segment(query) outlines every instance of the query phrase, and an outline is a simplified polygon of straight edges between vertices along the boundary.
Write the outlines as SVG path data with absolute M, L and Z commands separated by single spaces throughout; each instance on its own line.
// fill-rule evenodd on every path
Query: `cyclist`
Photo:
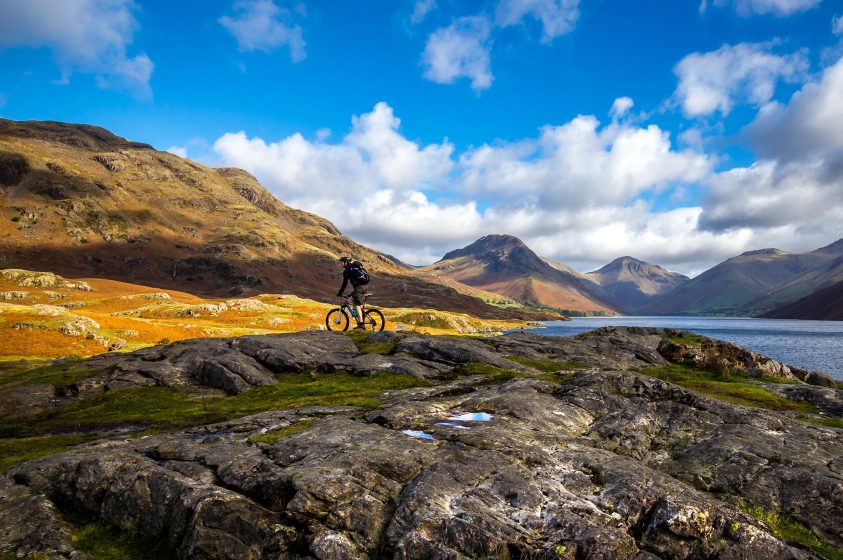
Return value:
M 344 297 L 344 292 L 348 283 L 351 283 L 353 290 L 350 295 L 355 306 L 357 325 L 354 329 L 365 329 L 362 319 L 362 311 L 363 299 L 367 291 L 367 285 L 370 277 L 360 261 L 354 261 L 351 257 L 343 256 L 339 260 L 343 269 L 343 282 L 337 294 L 340 297 Z

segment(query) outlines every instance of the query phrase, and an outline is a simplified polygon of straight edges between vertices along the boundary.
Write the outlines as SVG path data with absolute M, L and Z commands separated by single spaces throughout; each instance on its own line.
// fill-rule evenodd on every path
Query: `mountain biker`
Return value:
M 337 294 L 340 297 L 345 297 L 344 292 L 348 283 L 351 283 L 353 290 L 350 295 L 355 306 L 357 325 L 354 329 L 365 329 L 362 319 L 362 308 L 364 296 L 367 292 L 366 284 L 369 282 L 369 276 L 362 264 L 347 256 L 343 256 L 339 260 L 343 269 L 343 282 Z

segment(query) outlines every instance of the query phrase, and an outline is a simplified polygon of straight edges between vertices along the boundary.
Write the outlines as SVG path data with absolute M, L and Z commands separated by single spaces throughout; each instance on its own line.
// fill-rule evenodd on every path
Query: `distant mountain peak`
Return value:
M 586 275 L 590 279 L 600 285 L 609 296 L 614 304 L 623 309 L 633 312 L 639 308 L 651 302 L 655 297 L 666 293 L 689 280 L 683 275 L 669 271 L 657 265 L 627 255 L 616 259 L 599 269 Z
M 751 256 L 771 256 L 786 255 L 790 253 L 774 248 L 766 248 L 764 249 L 755 250 L 744 252 L 738 256 L 744 257 Z
M 514 236 L 506 234 L 491 234 L 482 237 L 465 247 L 451 251 L 444 256 L 440 262 L 457 258 L 469 256 L 479 257 L 493 253 L 499 253 L 503 251 L 511 251 L 514 249 L 522 249 L 534 254 L 520 239 Z

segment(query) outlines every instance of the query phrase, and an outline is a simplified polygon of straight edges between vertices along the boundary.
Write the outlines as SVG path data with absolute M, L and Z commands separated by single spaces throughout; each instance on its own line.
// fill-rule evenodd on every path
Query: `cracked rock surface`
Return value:
M 648 329 L 616 329 L 570 339 L 549 339 L 520 334 L 485 340 L 407 336 L 399 339 L 390 356 L 361 355 L 346 336 L 315 332 L 289 338 L 302 347 L 280 345 L 278 336 L 195 342 L 202 349 L 173 346 L 129 355 L 108 374 L 125 376 L 135 362 L 167 364 L 182 371 L 180 382 L 202 384 L 205 359 L 243 380 L 260 380 L 259 372 L 358 369 L 362 374 L 387 362 L 438 381 L 432 386 L 383 393 L 380 408 L 324 407 L 268 412 L 231 421 L 137 439 L 110 438 L 9 468 L 0 479 L 0 552 L 22 556 L 36 549 L 56 558 L 75 555 L 59 509 L 167 542 L 182 558 L 405 559 L 526 558 L 612 559 L 693 558 L 816 558 L 810 551 L 785 543 L 737 506 L 755 506 L 792 517 L 832 546 L 843 549 L 843 431 L 807 424 L 789 415 L 722 402 L 629 369 L 668 363 L 658 350 L 668 335 Z M 510 360 L 512 356 L 582 364 L 578 374 L 545 382 L 533 369 Z M 448 373 L 460 364 L 478 362 L 518 372 L 523 376 L 495 385 L 482 375 L 448 379 Z M 273 443 L 257 443 L 251 437 L 300 425 Z M 824 387 L 814 387 L 825 400 L 839 398 Z M 811 385 L 792 385 L 810 392 Z

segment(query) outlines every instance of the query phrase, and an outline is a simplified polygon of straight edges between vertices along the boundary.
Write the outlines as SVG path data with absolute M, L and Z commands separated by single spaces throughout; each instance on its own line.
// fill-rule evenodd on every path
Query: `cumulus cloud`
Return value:
M 423 146 L 406 138 L 400 131 L 400 122 L 388 105 L 380 102 L 371 112 L 353 118 L 350 131 L 337 143 L 306 139 L 298 133 L 273 143 L 238 132 L 221 136 L 213 146 L 220 164 L 241 167 L 253 172 L 282 201 L 332 219 L 343 232 L 360 241 L 414 263 L 427 263 L 439 259 L 444 253 L 490 233 L 511 233 L 522 238 L 542 255 L 569 261 L 584 269 L 597 267 L 620 254 L 632 254 L 666 264 L 683 263 L 684 269 L 745 249 L 733 232 L 704 231 L 697 226 L 702 208 L 682 208 L 666 212 L 652 212 L 642 196 L 678 185 L 708 180 L 712 172 L 710 159 L 698 152 L 673 148 L 668 134 L 657 127 L 612 123 L 603 126 L 592 116 L 581 116 L 561 125 L 543 127 L 536 138 L 476 147 L 457 155 L 448 142 Z
M 758 237 L 783 239 L 800 245 L 802 249 L 814 248 L 843 235 L 843 157 L 843 110 L 839 102 L 843 93 L 843 59 L 825 70 L 817 80 L 806 84 L 785 104 L 773 102 L 762 108 L 754 121 L 746 128 L 746 134 L 761 159 L 752 166 L 732 169 L 711 177 L 708 183 L 709 194 L 701 221 L 702 229 L 724 231 L 737 228 L 752 228 Z
M 832 18 L 832 33 L 836 35 L 843 34 L 843 15 L 837 15 Z
M 831 177 L 843 177 L 843 103 L 843 58 L 839 58 L 836 63 L 825 69 L 817 81 L 809 82 L 794 94 L 787 105 L 775 102 L 763 106 L 753 123 L 747 127 L 746 132 L 762 158 L 789 162 L 819 163 L 825 174 Z
M 693 53 L 683 58 L 673 70 L 680 79 L 674 97 L 681 105 L 685 115 L 691 117 L 705 116 L 718 112 L 727 116 L 737 102 L 761 105 L 772 99 L 778 80 L 793 83 L 803 78 L 809 68 L 806 53 L 801 51 L 785 55 L 776 55 L 771 52 L 774 43 L 747 44 L 743 43 L 736 45 L 724 45 L 715 51 L 703 53 Z
M 471 80 L 471 87 L 476 90 L 487 89 L 492 85 L 493 77 L 490 67 L 490 41 L 491 23 L 485 16 L 474 16 L 457 19 L 447 27 L 441 28 L 431 34 L 427 41 L 421 62 L 425 68 L 424 77 L 438 83 L 449 84 L 454 82 L 457 78 L 466 77 Z
M 379 190 L 408 191 L 428 185 L 434 185 L 448 174 L 452 166 L 453 146 L 447 142 L 422 147 L 404 137 L 398 130 L 400 121 L 386 103 L 377 103 L 372 112 L 353 118 L 351 131 L 338 144 L 329 144 L 321 141 L 311 142 L 298 133 L 273 143 L 259 138 L 250 138 L 243 132 L 225 134 L 215 142 L 214 149 L 224 164 L 243 167 L 253 172 L 267 182 L 283 200 L 309 202 L 326 198 L 342 201 L 349 197 L 365 197 Z
M 255 51 L 269 52 L 284 45 L 289 46 L 292 62 L 298 62 L 306 58 L 305 47 L 301 27 L 292 23 L 292 13 L 287 9 L 279 7 L 273 0 L 238 0 L 233 7 L 234 15 L 225 15 L 218 20 L 237 40 L 239 49 L 246 52 Z
M 740 15 L 746 17 L 753 15 L 772 15 L 782 17 L 809 10 L 820 4 L 822 0 L 712 0 L 713 5 L 719 7 L 730 6 Z M 705 11 L 707 4 L 707 0 L 702 0 L 700 10 Z
M 412 13 L 410 17 L 410 22 L 413 24 L 419 24 L 433 11 L 437 8 L 437 4 L 436 0 L 416 0 Z
M 462 186 L 472 193 L 493 194 L 496 199 L 527 199 L 549 208 L 623 204 L 647 190 L 659 190 L 671 184 L 699 181 L 710 172 L 710 163 L 705 156 L 689 150 L 678 152 L 672 149 L 668 133 L 653 124 L 645 128 L 614 124 L 600 129 L 598 120 L 592 116 L 579 116 L 564 125 L 543 127 L 537 139 L 502 145 L 485 145 L 464 154 L 460 160 Z
M 620 97 L 615 99 L 613 103 L 609 113 L 612 118 L 619 118 L 628 113 L 629 110 L 634 106 L 634 102 L 631 98 L 627 97 Z
M 139 97 L 149 97 L 151 93 L 149 82 L 155 65 L 146 54 L 128 55 L 127 48 L 139 26 L 133 14 L 136 5 L 130 0 L 68 0 L 60 2 L 49 0 L 29 0 L 25 1 L 1 0 L 0 5 L 0 46 L 49 47 L 61 72 L 60 84 L 68 83 L 71 75 L 78 72 L 94 74 L 100 87 L 127 91 Z
M 501 0 L 497 7 L 495 15 L 497 24 L 504 27 L 521 23 L 528 15 L 541 22 L 543 33 L 541 42 L 548 43 L 556 37 L 566 34 L 573 30 L 579 16 L 579 0 Z

